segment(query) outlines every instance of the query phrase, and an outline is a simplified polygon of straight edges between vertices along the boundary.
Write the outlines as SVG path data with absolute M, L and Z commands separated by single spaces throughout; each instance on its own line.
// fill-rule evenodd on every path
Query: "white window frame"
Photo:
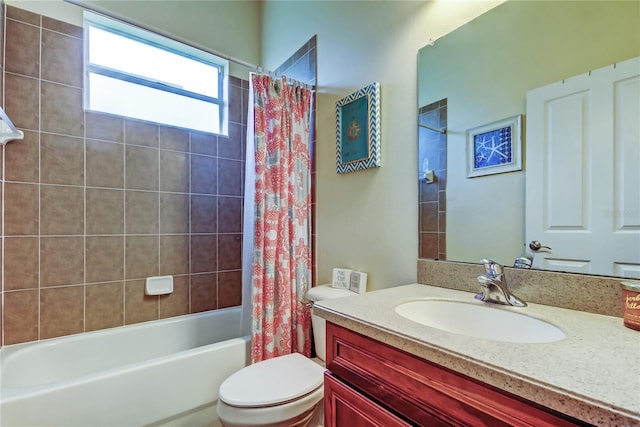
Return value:
M 121 114 L 100 110 L 92 110 L 90 106 L 90 74 L 95 74 L 178 95 L 210 103 L 219 107 L 219 132 L 204 131 L 228 136 L 228 73 L 229 67 L 228 60 L 222 58 L 178 41 L 126 23 L 108 18 L 85 10 L 84 17 L 84 110 L 116 115 Z M 91 26 L 141 43 L 147 44 L 194 61 L 200 62 L 218 69 L 218 98 L 183 89 L 148 78 L 95 64 L 89 63 L 89 30 Z M 186 127 L 173 123 L 155 122 L 169 126 Z M 134 119 L 149 121 L 149 119 L 142 119 L 130 116 L 122 116 Z

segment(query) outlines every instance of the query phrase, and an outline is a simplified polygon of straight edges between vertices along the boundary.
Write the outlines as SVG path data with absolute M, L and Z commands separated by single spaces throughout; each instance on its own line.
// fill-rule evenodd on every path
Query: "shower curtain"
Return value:
M 311 260 L 310 124 L 311 91 L 304 86 L 288 84 L 285 78 L 276 79 L 267 75 L 251 74 L 251 89 L 253 97 L 253 109 L 255 162 L 254 235 L 252 273 L 252 363 L 293 352 L 309 356 L 311 352 L 310 331 L 310 310 L 303 302 L 304 295 L 311 282 Z

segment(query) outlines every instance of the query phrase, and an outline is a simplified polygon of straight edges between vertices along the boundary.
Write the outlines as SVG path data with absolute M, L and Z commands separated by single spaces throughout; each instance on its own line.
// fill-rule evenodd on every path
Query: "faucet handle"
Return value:
M 485 270 L 487 274 L 493 277 L 498 277 L 502 275 L 503 273 L 503 266 L 497 262 L 490 259 L 483 259 L 479 262 L 483 263 Z
M 527 257 L 521 256 L 523 257 L 518 257 L 516 258 L 514 263 L 514 267 L 518 268 L 531 269 L 533 260 L 532 257 Z

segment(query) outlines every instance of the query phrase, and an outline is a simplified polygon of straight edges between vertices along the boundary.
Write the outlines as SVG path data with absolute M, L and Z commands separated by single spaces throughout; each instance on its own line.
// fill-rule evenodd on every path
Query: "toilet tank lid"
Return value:
M 246 367 L 234 373 L 222 383 L 219 389 L 219 398 L 227 404 L 238 407 L 265 407 L 284 403 L 296 399 L 309 393 L 322 386 L 324 370 L 321 366 L 298 353 L 294 353 L 258 362 Z
M 347 289 L 333 288 L 327 284 L 325 285 L 319 285 L 312 288 L 308 290 L 306 294 L 305 293 L 306 298 L 314 302 L 348 296 L 358 295 L 357 294 Z

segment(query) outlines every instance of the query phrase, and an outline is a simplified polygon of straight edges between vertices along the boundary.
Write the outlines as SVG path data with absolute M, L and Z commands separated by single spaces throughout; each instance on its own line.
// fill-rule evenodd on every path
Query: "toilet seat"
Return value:
M 233 374 L 223 382 L 219 390 L 219 399 L 217 408 L 218 416 L 225 426 L 253 426 L 304 425 L 321 406 L 324 393 L 324 368 L 313 361 L 297 353 L 295 353 L 259 362 L 248 366 Z
M 224 381 L 219 390 L 219 399 L 228 405 L 243 408 L 257 408 L 278 405 L 295 400 L 312 392 L 322 386 L 324 369 L 316 363 L 298 353 L 294 353 L 263 361 L 250 365 L 236 372 Z

